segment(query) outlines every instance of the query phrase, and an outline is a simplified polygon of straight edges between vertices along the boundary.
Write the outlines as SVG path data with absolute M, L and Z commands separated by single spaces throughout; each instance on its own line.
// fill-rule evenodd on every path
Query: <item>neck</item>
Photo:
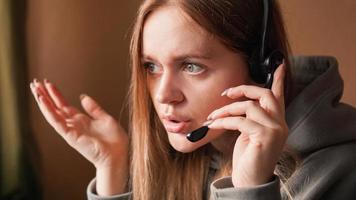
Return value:
M 228 156 L 232 155 L 235 143 L 236 143 L 236 139 L 240 135 L 235 132 L 237 131 L 226 131 L 219 137 L 211 142 L 212 146 L 217 150 L 223 154 L 223 155 Z

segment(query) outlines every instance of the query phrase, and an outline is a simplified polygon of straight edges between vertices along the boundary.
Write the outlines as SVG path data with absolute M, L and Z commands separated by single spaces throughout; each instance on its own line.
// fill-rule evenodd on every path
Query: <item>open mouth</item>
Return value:
M 189 122 L 183 121 L 173 120 L 163 119 L 162 121 L 165 128 L 168 132 L 179 133 L 183 133 L 182 131 L 184 130 L 188 123 Z

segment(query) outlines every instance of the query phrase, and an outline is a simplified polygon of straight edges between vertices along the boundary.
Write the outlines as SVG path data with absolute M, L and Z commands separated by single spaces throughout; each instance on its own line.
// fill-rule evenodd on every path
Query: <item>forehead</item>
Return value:
M 177 54 L 186 54 L 190 52 L 211 53 L 216 42 L 213 36 L 201 27 L 178 7 L 174 6 L 166 6 L 157 9 L 149 15 L 144 24 L 143 31 L 143 54 L 150 56 L 154 55 Z

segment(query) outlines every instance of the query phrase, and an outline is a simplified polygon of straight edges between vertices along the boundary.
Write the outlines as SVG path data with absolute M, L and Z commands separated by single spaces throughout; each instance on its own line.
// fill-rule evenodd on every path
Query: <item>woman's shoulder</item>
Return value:
M 356 141 L 346 143 L 338 144 L 323 148 L 307 155 L 303 160 L 293 175 L 288 181 L 288 185 L 295 194 L 296 199 L 344 199 L 356 195 L 356 191 L 354 187 L 356 184 L 356 160 L 354 155 L 356 151 Z
M 356 171 L 356 161 L 355 157 L 356 147 L 356 140 L 347 142 L 336 144 L 324 147 L 321 149 L 317 150 L 310 154 L 304 157 L 300 167 L 307 167 L 313 169 L 319 166 L 323 166 L 321 167 L 328 170 L 336 170 L 341 172 L 339 173 L 346 173 L 346 169 L 353 171 Z M 318 170 L 323 170 L 322 168 Z
M 345 145 L 349 147 L 348 143 L 352 143 L 356 141 L 356 109 L 352 106 L 339 102 L 343 92 L 343 82 L 338 70 L 338 65 L 336 59 L 332 57 L 314 57 L 298 57 L 294 59 L 293 64 L 295 72 L 294 78 L 297 85 L 301 88 L 299 93 L 289 105 L 286 112 L 286 120 L 290 129 L 290 134 L 287 142 L 288 146 L 302 154 L 307 154 L 320 153 L 324 151 L 328 151 L 328 147 Z

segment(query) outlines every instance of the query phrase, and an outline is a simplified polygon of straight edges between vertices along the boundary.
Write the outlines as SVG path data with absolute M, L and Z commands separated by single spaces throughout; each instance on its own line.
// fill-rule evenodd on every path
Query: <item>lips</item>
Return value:
M 162 120 L 162 122 L 165 128 L 168 132 L 177 133 L 183 133 L 183 130 L 188 126 L 189 120 L 188 120 L 184 118 L 174 116 L 170 115 L 171 116 L 165 116 Z

